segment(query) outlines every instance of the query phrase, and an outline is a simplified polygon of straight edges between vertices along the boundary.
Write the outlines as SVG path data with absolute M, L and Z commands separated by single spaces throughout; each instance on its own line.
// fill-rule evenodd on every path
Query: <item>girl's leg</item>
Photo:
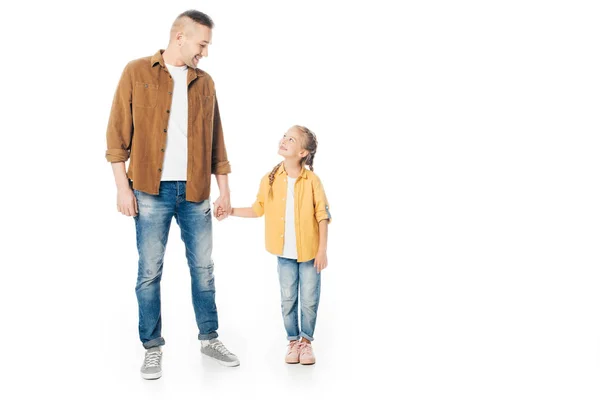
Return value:
M 321 275 L 317 273 L 316 269 L 314 266 L 314 260 L 306 262 L 299 263 L 300 298 L 301 310 L 301 330 L 300 335 L 303 339 L 303 342 L 312 342 L 316 323 L 317 313 L 320 297 L 320 283 Z
M 291 341 L 298 340 L 300 334 L 298 324 L 298 285 L 299 279 L 298 264 L 295 260 L 278 257 L 278 272 L 280 284 L 281 298 L 281 307 L 284 324 L 287 334 L 287 339 Z

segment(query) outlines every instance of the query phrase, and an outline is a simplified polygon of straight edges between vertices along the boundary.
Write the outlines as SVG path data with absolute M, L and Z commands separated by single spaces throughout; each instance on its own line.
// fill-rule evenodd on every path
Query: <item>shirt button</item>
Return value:
M 283 238 L 284 236 L 285 235 L 281 235 L 279 236 Z
M 163 132 L 166 133 L 167 133 L 167 129 L 163 129 Z
M 285 201 L 285 198 L 281 199 L 284 201 Z
M 147 88 L 148 88 L 148 84 L 145 84 L 144 87 Z
M 170 110 L 166 110 L 167 113 L 170 113 Z
M 161 152 L 164 152 L 166 150 L 163 148 L 161 148 Z
M 169 95 L 172 95 L 172 92 L 168 92 Z
M 163 170 L 160 168 L 158 168 L 158 171 L 161 172 Z

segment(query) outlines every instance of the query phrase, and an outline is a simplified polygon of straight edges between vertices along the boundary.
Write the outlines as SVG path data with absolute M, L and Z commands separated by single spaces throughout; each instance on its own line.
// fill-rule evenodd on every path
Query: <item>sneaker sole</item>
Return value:
M 141 373 L 142 378 L 148 380 L 155 380 L 161 378 L 162 374 L 162 372 L 156 372 L 158 373 L 148 374 Z
M 307 362 L 309 363 L 305 362 L 300 362 L 301 365 L 314 365 L 316 361 L 314 362 Z
M 240 365 L 240 362 L 238 361 L 225 361 L 219 360 L 206 354 L 202 352 L 200 353 L 205 357 L 213 360 L 224 366 L 229 367 L 235 367 Z
M 238 361 L 234 361 L 228 362 L 226 361 L 216 360 L 218 363 L 224 366 L 229 367 L 235 367 L 240 365 L 240 362 Z

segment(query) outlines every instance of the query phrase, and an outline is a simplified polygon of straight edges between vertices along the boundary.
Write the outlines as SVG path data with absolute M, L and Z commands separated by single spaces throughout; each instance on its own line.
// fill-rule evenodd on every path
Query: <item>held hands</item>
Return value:
M 217 220 L 221 221 L 231 215 L 232 209 L 230 203 L 230 198 L 228 194 L 222 195 L 214 202 L 214 215 Z
M 215 217 L 216 217 L 218 221 L 220 221 L 226 218 L 228 215 L 223 209 L 223 208 L 219 206 L 219 207 L 216 208 L 215 213 Z

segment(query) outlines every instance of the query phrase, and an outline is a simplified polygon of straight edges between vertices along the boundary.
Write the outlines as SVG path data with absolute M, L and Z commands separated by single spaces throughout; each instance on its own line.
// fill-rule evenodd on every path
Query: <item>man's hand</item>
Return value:
M 322 251 L 319 251 L 316 256 L 315 260 L 314 265 L 317 270 L 318 274 L 319 273 L 324 269 L 326 268 L 328 264 L 326 252 Z
M 123 214 L 127 216 L 136 216 L 138 213 L 138 207 L 136 199 L 134 194 L 131 188 L 127 186 L 117 191 L 117 210 Z

